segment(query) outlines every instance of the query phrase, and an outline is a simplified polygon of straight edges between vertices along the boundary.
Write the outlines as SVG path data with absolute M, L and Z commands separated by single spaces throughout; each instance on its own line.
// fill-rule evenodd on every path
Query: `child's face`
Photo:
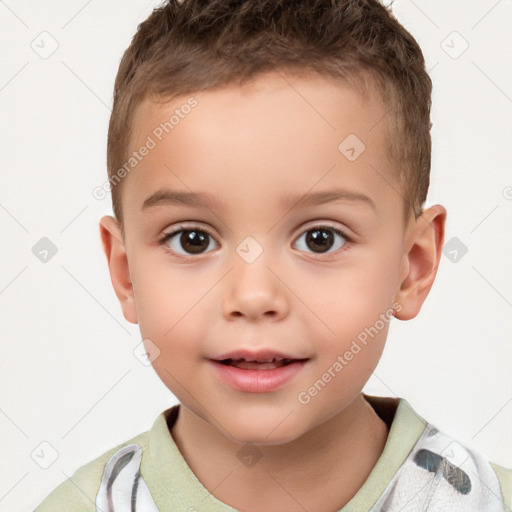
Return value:
M 123 186 L 123 206 L 126 235 L 124 245 L 119 244 L 116 288 L 126 319 L 140 324 L 142 337 L 158 347 L 160 354 L 152 363 L 157 373 L 182 404 L 224 435 L 241 442 L 280 443 L 292 440 L 345 409 L 357 397 L 375 368 L 383 350 L 393 305 L 407 309 L 401 288 L 410 270 L 409 252 L 414 223 L 403 224 L 403 199 L 385 146 L 385 107 L 377 100 L 365 99 L 345 86 L 319 78 L 283 78 L 274 73 L 258 80 L 254 89 L 227 88 L 180 97 L 163 106 L 145 101 L 137 112 L 129 154 L 147 144 L 149 135 L 156 144 L 131 172 Z M 290 367 L 291 377 L 273 388 L 269 380 L 274 372 L 281 379 L 284 370 L 236 370 L 212 361 L 236 350 L 281 352 L 293 359 L 308 359 Z M 169 193 L 209 194 L 209 204 L 185 205 L 163 199 Z M 182 113 L 174 119 L 174 128 L 159 141 L 154 130 L 178 109 Z M 296 204 L 297 199 L 314 199 L 315 194 L 340 192 L 340 199 L 320 203 Z M 191 230 L 160 243 L 171 228 Z M 180 109 L 192 95 L 197 101 L 196 107 Z M 229 375 L 236 373 L 249 382 L 229 381 Z M 325 225 L 342 231 L 345 238 L 328 229 L 317 229 Z M 264 377 L 258 389 L 258 374 Z M 151 206 L 143 206 L 152 197 Z

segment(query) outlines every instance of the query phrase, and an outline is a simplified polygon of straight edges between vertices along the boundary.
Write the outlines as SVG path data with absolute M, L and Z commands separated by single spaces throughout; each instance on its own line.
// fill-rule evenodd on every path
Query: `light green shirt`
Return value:
M 382 454 L 365 482 L 353 498 L 338 512 L 440 510 L 508 512 L 512 505 L 512 470 L 488 462 L 485 458 L 438 430 L 418 415 L 405 399 L 380 397 L 363 395 L 380 417 L 388 424 L 389 434 Z M 196 477 L 181 454 L 170 433 L 171 428 L 179 413 L 179 404 L 166 410 L 157 417 L 151 429 L 111 449 L 96 459 L 81 467 L 67 480 L 57 487 L 38 507 L 35 512 L 135 512 L 237 512 L 234 508 L 220 501 L 208 491 Z

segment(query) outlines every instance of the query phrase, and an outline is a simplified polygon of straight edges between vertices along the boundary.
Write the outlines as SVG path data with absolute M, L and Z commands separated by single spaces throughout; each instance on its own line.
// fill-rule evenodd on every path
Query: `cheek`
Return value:
M 179 324 L 181 318 L 186 318 L 187 311 L 191 309 L 194 300 L 193 293 L 184 283 L 179 280 L 174 279 L 168 268 L 154 261 L 145 262 L 141 259 L 131 273 L 134 291 L 134 297 L 138 321 L 142 336 L 153 340 L 158 345 L 173 336 L 175 326 Z
M 356 336 L 362 329 L 371 325 L 393 305 L 398 280 L 399 256 L 394 252 L 365 249 L 353 252 L 349 264 L 337 269 L 331 268 L 318 272 L 313 280 L 307 280 L 306 286 L 302 290 L 301 295 L 307 298 L 306 302 L 312 311 L 325 325 L 325 339 L 329 339 L 329 331 L 332 338 L 343 335 L 343 338 Z
M 212 306 L 208 292 L 214 284 L 211 274 L 199 275 L 190 268 L 172 268 L 164 258 L 152 258 L 145 262 L 141 258 L 132 274 L 134 293 L 139 325 L 142 337 L 150 339 L 160 350 L 160 355 L 155 364 L 176 370 L 176 365 L 197 359 L 198 353 L 202 354 L 202 341 L 206 338 L 205 333 L 208 324 L 209 312 Z
M 314 323 L 314 332 L 310 333 L 317 341 L 317 352 L 322 359 L 322 367 L 336 375 L 332 380 L 334 389 L 348 397 L 362 388 L 379 362 L 384 346 L 392 316 L 392 309 L 397 278 L 399 256 L 395 246 L 378 248 L 371 246 L 354 252 L 351 256 L 350 263 L 339 269 L 326 269 L 321 273 L 317 273 L 314 287 L 309 282 L 309 296 L 308 305 L 318 318 Z M 310 377 L 314 380 L 322 376 L 316 375 Z

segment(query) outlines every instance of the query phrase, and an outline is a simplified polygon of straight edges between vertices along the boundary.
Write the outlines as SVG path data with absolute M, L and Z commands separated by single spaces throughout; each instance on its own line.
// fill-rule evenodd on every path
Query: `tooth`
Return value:
M 245 362 L 258 363 L 264 363 L 283 362 L 288 362 L 292 360 L 285 358 L 277 358 L 257 359 L 250 360 L 242 358 L 237 358 L 235 359 L 227 359 L 228 364 L 235 363 Z
M 247 361 L 243 361 L 237 364 L 233 365 L 241 369 L 250 370 L 269 370 L 276 369 L 280 365 L 272 362 L 265 362 Z

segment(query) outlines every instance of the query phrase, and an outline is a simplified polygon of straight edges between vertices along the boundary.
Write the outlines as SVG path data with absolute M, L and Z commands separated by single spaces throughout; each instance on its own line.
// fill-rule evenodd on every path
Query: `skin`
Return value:
M 440 204 L 426 209 L 418 219 L 403 220 L 404 199 L 385 146 L 387 123 L 380 122 L 387 110 L 375 94 L 365 98 L 346 85 L 320 76 L 290 76 L 271 72 L 258 78 L 252 85 L 227 87 L 193 94 L 199 104 L 133 169 L 123 182 L 124 240 L 117 221 L 109 216 L 101 218 L 100 229 L 113 285 L 126 319 L 139 325 L 143 339 L 149 339 L 161 351 L 152 366 L 181 404 L 179 417 L 171 433 L 184 457 L 199 480 L 216 498 L 242 511 L 339 510 L 357 493 L 382 453 L 388 434 L 386 426 L 360 393 L 381 358 L 389 323 L 306 405 L 297 400 L 299 393 L 309 389 L 349 346 L 359 333 L 396 305 L 395 317 L 405 321 L 416 316 L 433 284 L 443 245 L 446 211 Z M 310 359 L 300 372 L 282 388 L 269 393 L 248 393 L 233 389 L 217 378 L 207 358 L 241 348 L 267 348 Z M 145 100 L 137 110 L 129 153 L 144 144 L 148 135 L 188 99 L 185 95 L 162 105 Z M 162 204 L 142 211 L 143 201 L 160 189 L 211 193 L 218 203 L 208 208 Z M 280 206 L 280 199 L 287 194 L 301 196 L 339 188 L 354 191 L 372 198 L 375 210 L 364 201 L 340 200 L 312 207 Z M 164 233 L 181 224 L 211 231 L 200 254 L 187 253 L 179 234 L 165 244 L 158 244 Z M 306 241 L 307 233 L 320 224 L 332 225 L 346 234 L 346 239 L 331 232 L 335 245 L 326 252 Z M 337 148 L 346 135 L 355 133 L 367 148 L 355 161 L 349 161 Z M 264 251 L 250 264 L 235 251 L 247 236 L 253 237 Z M 253 467 L 243 466 L 236 454 L 246 443 L 255 444 L 262 457 Z

